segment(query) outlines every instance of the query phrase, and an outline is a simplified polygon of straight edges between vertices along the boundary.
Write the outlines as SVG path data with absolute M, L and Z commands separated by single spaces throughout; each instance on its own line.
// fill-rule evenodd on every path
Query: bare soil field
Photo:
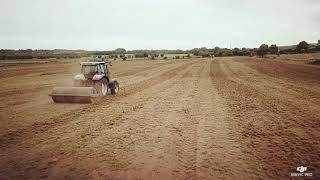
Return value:
M 120 93 L 114 97 L 110 95 L 92 104 L 55 104 L 48 95 L 54 86 L 72 86 L 72 79 L 79 69 L 78 60 L 41 63 L 4 65 L 0 65 L 0 179 L 38 179 L 42 178 L 53 179 L 291 179 L 290 173 L 295 173 L 298 166 L 306 166 L 313 175 L 310 179 L 320 178 L 320 66 L 275 59 L 264 60 L 246 57 L 230 57 L 226 58 L 178 60 L 131 61 L 116 61 L 110 70 L 120 84 Z

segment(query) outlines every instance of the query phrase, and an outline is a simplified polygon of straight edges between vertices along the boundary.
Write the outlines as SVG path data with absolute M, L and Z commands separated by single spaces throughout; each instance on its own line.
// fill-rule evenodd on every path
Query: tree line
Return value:
M 282 50 L 279 49 L 277 45 L 273 44 L 270 47 L 266 44 L 262 44 L 256 51 L 256 55 L 259 57 L 263 57 L 268 54 L 278 54 L 276 55 L 285 54 L 292 54 L 305 53 L 320 52 L 320 41 L 319 39 L 317 44 L 310 44 L 305 41 L 302 41 L 297 44 L 297 45 L 282 49 Z
M 47 59 L 52 58 L 61 59 L 66 58 L 64 59 L 71 58 L 77 58 L 87 56 L 89 55 L 83 50 L 67 50 L 59 49 L 51 50 L 39 49 L 34 50 L 30 49 L 21 49 L 17 50 L 9 49 L 0 49 L 0 60 L 5 60 L 24 59 Z
M 31 59 L 35 58 L 39 59 L 58 58 L 75 58 L 91 56 L 105 56 L 109 58 L 115 59 L 120 58 L 124 60 L 128 58 L 148 58 L 152 59 L 159 58 L 167 59 L 167 54 L 172 54 L 172 58 L 176 59 L 181 58 L 190 58 L 192 55 L 198 57 L 207 57 L 242 56 L 254 56 L 263 57 L 268 54 L 274 54 L 278 55 L 282 54 L 305 53 L 316 52 L 320 51 L 320 39 L 317 44 L 309 44 L 305 41 L 302 41 L 295 45 L 285 49 L 281 49 L 275 44 L 270 45 L 264 44 L 257 48 L 235 48 L 231 49 L 227 48 L 221 48 L 217 46 L 213 48 L 202 47 L 200 48 L 194 48 L 190 50 L 179 50 L 181 49 L 173 50 L 162 49 L 160 50 L 150 50 L 146 49 L 142 50 L 127 50 L 123 48 L 118 48 L 114 50 L 104 51 L 96 51 L 74 50 L 65 50 L 61 49 L 49 50 L 42 50 L 22 49 L 18 50 L 6 49 L 0 49 L 0 60 L 9 59 Z M 173 54 L 186 54 L 182 56 L 176 56 Z
M 112 58 L 116 58 L 118 57 L 123 58 L 125 54 L 132 54 L 128 57 L 137 58 L 144 58 L 149 57 L 153 59 L 157 57 L 164 57 L 164 54 L 186 54 L 185 58 L 190 58 L 190 54 L 199 57 L 210 57 L 239 56 L 254 56 L 263 57 L 268 54 L 273 54 L 275 55 L 286 54 L 303 53 L 320 52 L 320 39 L 316 45 L 309 44 L 305 41 L 301 41 L 296 45 L 291 46 L 288 48 L 281 49 L 275 44 L 270 45 L 264 44 L 257 48 L 235 48 L 231 49 L 227 48 L 221 48 L 217 46 L 213 48 L 202 47 L 200 48 L 194 48 L 190 50 L 133 50 L 127 51 L 123 48 L 118 48 L 112 51 L 95 53 L 96 54 L 103 54 L 108 55 Z M 176 58 L 180 58 L 177 55 Z

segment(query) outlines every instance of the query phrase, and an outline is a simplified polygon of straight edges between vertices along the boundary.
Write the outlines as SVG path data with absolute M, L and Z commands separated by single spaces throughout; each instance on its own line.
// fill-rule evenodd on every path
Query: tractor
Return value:
M 112 65 L 110 61 L 95 61 L 93 62 L 80 62 L 81 70 L 80 74 L 77 74 L 74 79 L 73 87 L 54 87 L 51 94 L 48 96 L 51 96 L 54 102 L 59 103 L 90 103 L 97 97 L 101 97 L 106 96 L 110 91 L 110 94 L 115 95 L 119 92 L 119 85 L 116 80 L 112 79 L 108 68 L 109 64 L 111 67 Z

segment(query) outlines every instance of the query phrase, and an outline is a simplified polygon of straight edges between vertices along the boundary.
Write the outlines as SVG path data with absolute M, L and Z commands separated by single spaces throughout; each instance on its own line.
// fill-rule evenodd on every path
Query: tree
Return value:
M 199 48 L 195 48 L 191 50 L 191 53 L 196 56 L 198 56 L 202 53 L 201 52 Z
M 160 54 L 161 57 L 164 57 L 164 54 Z
M 296 48 L 297 52 L 301 53 L 304 52 L 308 52 L 308 50 L 309 44 L 305 41 L 301 41 L 297 46 Z
M 205 51 L 201 51 L 201 55 L 203 58 L 208 57 L 210 56 L 209 52 Z
M 320 45 L 320 40 L 318 40 L 318 45 Z
M 278 48 L 276 44 L 272 44 L 269 48 L 270 53 L 273 54 L 278 54 Z
M 159 54 L 155 51 L 153 50 L 149 52 L 149 56 L 150 55 L 152 60 L 153 60 L 158 57 L 159 57 Z
M 240 49 L 239 48 L 235 48 L 232 50 L 232 54 L 235 56 L 241 55 L 240 54 Z
M 121 54 L 120 57 L 121 59 L 125 61 L 126 59 L 127 61 L 127 56 L 125 54 Z
M 200 50 L 205 52 L 209 50 L 205 47 L 201 47 Z
M 257 51 L 257 55 L 263 58 L 268 52 L 269 50 L 269 48 L 267 44 L 262 44 L 258 49 Z
M 126 50 L 124 48 L 118 48 L 113 51 L 116 51 L 114 52 L 118 54 L 122 54 L 126 53 Z

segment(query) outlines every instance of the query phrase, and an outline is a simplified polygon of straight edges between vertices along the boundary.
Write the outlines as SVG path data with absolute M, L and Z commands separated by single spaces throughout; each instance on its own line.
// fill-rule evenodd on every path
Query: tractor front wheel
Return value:
M 114 81 L 110 86 L 112 96 L 113 95 L 114 95 L 118 93 L 119 89 L 119 85 L 117 81 Z

